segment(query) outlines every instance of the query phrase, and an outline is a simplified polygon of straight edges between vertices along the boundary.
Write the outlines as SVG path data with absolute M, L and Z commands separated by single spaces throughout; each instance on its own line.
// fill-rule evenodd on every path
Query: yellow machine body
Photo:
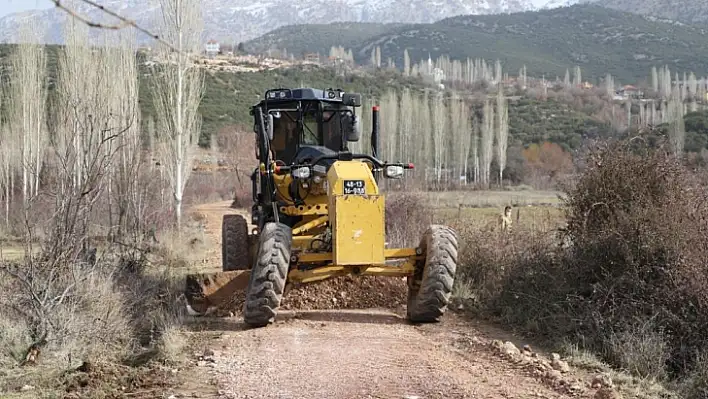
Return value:
M 319 182 L 298 188 L 304 204 L 280 207 L 280 211 L 289 216 L 302 216 L 302 221 L 295 225 L 292 231 L 293 237 L 292 253 L 295 261 L 291 262 L 288 281 L 306 283 L 348 274 L 398 276 L 413 275 L 415 260 L 423 258 L 416 253 L 416 249 L 386 248 L 385 213 L 385 197 L 380 191 L 369 164 L 358 160 L 348 161 L 335 161 Z M 292 202 L 287 189 L 293 182 L 291 174 L 275 176 L 276 191 L 280 200 Z M 317 249 L 320 235 L 324 233 L 327 225 L 330 227 L 332 250 L 325 252 Z M 395 265 L 390 261 L 400 260 Z
M 327 177 L 329 192 L 329 217 L 333 235 L 333 256 L 334 264 L 343 266 L 384 264 L 385 259 L 384 253 L 385 245 L 385 218 L 384 197 L 378 193 L 378 187 L 368 166 L 362 162 L 338 162 L 333 164 L 328 173 Z M 363 194 L 343 194 L 357 191 Z

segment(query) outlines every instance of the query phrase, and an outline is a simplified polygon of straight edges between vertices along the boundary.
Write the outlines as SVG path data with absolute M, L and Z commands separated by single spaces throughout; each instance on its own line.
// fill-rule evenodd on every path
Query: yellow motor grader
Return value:
M 458 245 L 456 232 L 442 225 L 430 225 L 416 248 L 388 248 L 386 244 L 385 199 L 378 186 L 379 179 L 400 179 L 413 164 L 383 162 L 379 158 L 379 107 L 373 106 L 372 155 L 352 153 L 347 143 L 359 141 L 361 134 L 360 119 L 355 110 L 361 106 L 361 95 L 330 89 L 295 88 L 266 90 L 265 98 L 251 108 L 257 142 L 256 156 L 260 164 L 252 173 L 253 203 L 250 223 L 255 226 L 250 232 L 246 218 L 240 215 L 224 215 L 222 230 L 222 250 L 223 272 L 212 275 L 191 276 L 187 282 L 187 299 L 192 312 L 202 313 L 231 299 L 237 291 L 245 289 L 244 320 L 249 326 L 262 327 L 274 321 L 287 284 L 315 282 L 342 275 L 358 275 L 408 277 L 407 319 L 416 323 L 439 321 L 446 310 L 450 298 L 456 271 Z

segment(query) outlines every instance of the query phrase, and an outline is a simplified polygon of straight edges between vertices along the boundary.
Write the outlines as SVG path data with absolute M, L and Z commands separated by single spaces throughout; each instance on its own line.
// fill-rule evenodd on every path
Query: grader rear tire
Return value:
M 414 323 L 425 323 L 438 322 L 445 312 L 449 303 L 452 292 L 458 259 L 458 245 L 456 233 L 446 226 L 434 225 L 427 230 L 422 239 L 420 245 L 426 256 L 424 261 L 419 262 L 416 266 L 416 272 L 414 276 L 408 278 L 408 289 L 407 316 L 408 320 Z
M 292 242 L 292 231 L 290 227 L 281 223 L 267 223 L 260 234 L 260 240 L 257 258 L 252 268 L 244 306 L 244 322 L 253 327 L 263 327 L 273 322 L 277 314 L 282 298 L 287 279 L 289 267 Z
M 231 215 L 224 215 L 222 221 L 222 271 L 246 270 L 250 268 L 251 261 L 248 225 L 246 219 L 241 215 L 229 214 Z

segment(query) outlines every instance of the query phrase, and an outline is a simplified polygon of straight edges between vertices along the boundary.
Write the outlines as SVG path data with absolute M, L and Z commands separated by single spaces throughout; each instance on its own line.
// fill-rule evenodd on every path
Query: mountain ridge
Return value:
M 385 5 L 378 0 L 310 0 L 306 3 L 294 4 L 288 0 L 262 0 L 256 4 L 249 0 L 202 0 L 205 29 L 205 40 L 214 39 L 229 43 L 246 41 L 283 26 L 310 23 L 323 24 L 335 22 L 406 23 L 429 23 L 456 15 L 489 14 L 541 9 L 559 0 L 392 0 Z M 61 25 L 67 15 L 63 10 L 51 8 L 13 14 L 0 18 L 0 41 L 6 43 L 14 41 L 19 25 L 32 18 L 48 23 L 48 28 L 44 40 L 44 44 L 62 44 Z M 109 10 L 118 12 L 121 16 L 134 20 L 141 26 L 154 31 L 154 19 L 160 6 L 154 1 L 124 0 L 97 0 L 97 3 Z M 76 13 L 93 21 L 115 22 L 109 17 L 104 19 L 105 14 L 99 9 L 75 0 L 73 4 L 65 0 Z M 146 43 L 149 39 L 146 35 L 139 34 L 140 43 Z
M 653 17 L 619 11 L 591 4 L 578 4 L 573 6 L 498 15 L 457 16 L 441 20 L 431 24 L 407 24 L 394 27 L 380 34 L 363 35 L 358 44 L 348 43 L 357 62 L 368 63 L 373 49 L 380 46 L 382 62 L 390 56 L 398 67 L 403 66 L 403 53 L 406 48 L 413 62 L 446 54 L 452 59 L 481 58 L 491 61 L 500 59 L 506 71 L 514 74 L 526 64 L 528 73 L 539 77 L 543 74 L 552 79 L 556 76 L 562 78 L 566 69 L 579 65 L 594 82 L 609 73 L 621 80 L 634 82 L 649 76 L 651 67 L 666 64 L 674 70 L 693 71 L 697 74 L 708 73 L 707 67 L 702 60 L 708 57 L 708 44 L 705 40 L 705 30 L 675 22 L 665 22 Z M 287 35 L 282 29 L 269 33 L 270 38 L 279 38 L 280 49 L 285 48 L 291 53 L 304 52 L 318 52 L 328 54 L 329 45 L 344 45 L 340 43 L 299 39 L 308 36 L 308 26 L 299 26 L 300 36 Z M 262 37 L 245 43 L 246 49 L 263 49 L 270 43 Z M 317 36 L 331 38 L 320 25 Z

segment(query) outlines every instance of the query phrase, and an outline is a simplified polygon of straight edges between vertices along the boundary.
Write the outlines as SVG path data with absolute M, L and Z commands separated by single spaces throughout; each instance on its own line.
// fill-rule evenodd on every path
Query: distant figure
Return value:
M 506 206 L 502 215 L 499 216 L 498 223 L 501 228 L 501 231 L 505 232 L 510 231 L 512 224 L 512 210 L 511 206 Z

